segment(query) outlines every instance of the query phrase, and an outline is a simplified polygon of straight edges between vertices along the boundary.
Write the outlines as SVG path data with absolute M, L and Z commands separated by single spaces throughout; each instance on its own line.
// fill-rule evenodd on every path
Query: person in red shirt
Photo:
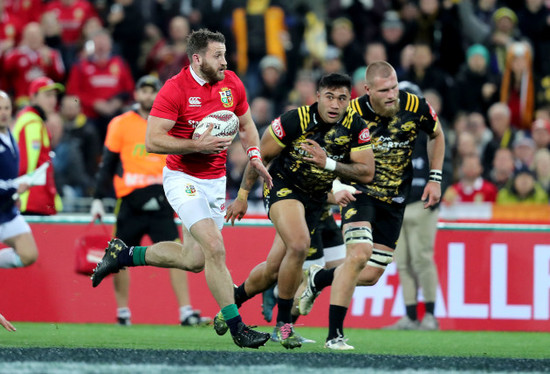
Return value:
M 465 202 L 470 203 L 495 202 L 498 190 L 494 184 L 482 178 L 483 169 L 479 155 L 475 154 L 470 154 L 463 157 L 460 169 L 460 180 L 447 189 L 443 198 L 443 203 L 450 204 Z
M 0 58 L 3 53 L 14 47 L 19 40 L 21 32 L 22 26 L 22 22 L 20 18 L 8 11 L 4 4 L 2 0 L 0 0 Z
M 10 81 L 10 85 L 14 92 L 16 106 L 20 108 L 28 104 L 29 98 L 28 94 L 30 85 L 33 80 L 40 77 L 47 76 L 56 81 L 62 81 L 65 75 L 65 68 L 60 53 L 56 50 L 49 47 L 44 43 L 44 34 L 39 23 L 31 22 L 25 26 L 22 40 L 19 46 L 8 53 L 5 58 L 4 62 L 3 71 Z
M 189 60 L 187 56 L 187 40 L 190 30 L 189 22 L 185 17 L 177 16 L 170 20 L 169 29 L 169 38 L 159 40 L 153 47 L 147 57 L 145 70 L 158 75 L 163 82 L 179 72 L 181 68 L 189 64 Z
M 54 0 L 46 5 L 45 12 L 52 12 L 56 15 L 62 30 L 61 38 L 64 44 L 69 45 L 76 45 L 80 40 L 84 24 L 91 18 L 98 17 L 97 13 L 91 4 L 86 0 Z
M 4 72 L 3 65 L 6 53 L 16 45 L 20 38 L 21 30 L 22 26 L 19 18 L 7 11 L 3 0 L 0 0 L 0 71 Z M 9 90 L 9 83 L 5 74 L 0 74 L 0 89 L 7 91 Z
M 195 272 L 204 270 L 207 283 L 220 308 L 236 345 L 241 347 L 256 348 L 265 344 L 270 337 L 269 333 L 255 331 L 243 323 L 234 299 L 233 283 L 225 262 L 225 251 L 221 230 L 224 223 L 227 149 L 233 138 L 211 136 L 212 126 L 198 138 L 193 139 L 194 128 L 205 116 L 221 110 L 233 112 L 238 118 L 240 142 L 247 151 L 250 164 L 263 179 L 269 189 L 272 185 L 272 179 L 262 162 L 259 149 L 259 136 L 249 109 L 243 84 L 235 73 L 227 70 L 225 38 L 222 33 L 201 29 L 190 34 L 187 49 L 191 65 L 166 82 L 158 94 L 149 116 L 145 144 L 148 152 L 168 154 L 163 175 L 163 185 L 167 199 L 183 223 L 183 245 L 172 242 L 160 242 L 148 247 L 128 247 L 119 239 L 112 240 L 92 277 L 92 286 L 97 286 L 107 275 L 127 266 L 147 265 L 161 267 L 173 267 Z
M 134 89 L 134 81 L 127 63 L 120 56 L 112 55 L 112 39 L 105 30 L 96 34 L 93 38 L 93 53 L 88 57 L 82 59 L 71 68 L 67 85 L 67 94 L 78 96 L 81 101 L 83 113 L 95 123 L 102 141 L 105 137 L 107 125 L 112 118 L 121 113 L 122 108 L 130 99 Z
M 12 14 L 16 14 L 21 21 L 23 26 L 31 22 L 39 22 L 42 14 L 44 0 L 4 0 L 5 9 Z

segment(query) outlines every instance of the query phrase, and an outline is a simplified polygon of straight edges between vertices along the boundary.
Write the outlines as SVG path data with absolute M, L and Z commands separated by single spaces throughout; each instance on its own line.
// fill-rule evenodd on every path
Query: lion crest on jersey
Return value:
M 233 106 L 233 98 L 232 94 L 231 89 L 227 88 L 222 88 L 220 92 L 219 91 L 221 101 L 224 107 L 228 108 Z

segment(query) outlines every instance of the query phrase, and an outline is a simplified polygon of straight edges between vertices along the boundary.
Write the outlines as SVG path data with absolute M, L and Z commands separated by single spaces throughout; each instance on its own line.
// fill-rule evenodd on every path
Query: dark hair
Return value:
M 187 53 L 190 60 L 192 60 L 192 56 L 195 54 L 200 54 L 204 53 L 208 46 L 210 42 L 217 42 L 225 44 L 225 38 L 223 34 L 219 32 L 213 32 L 205 28 L 203 28 L 198 30 L 194 31 L 188 36 Z
M 318 91 L 324 88 L 335 88 L 346 87 L 351 93 L 352 82 L 350 77 L 346 74 L 335 73 L 332 73 L 322 76 L 318 84 Z

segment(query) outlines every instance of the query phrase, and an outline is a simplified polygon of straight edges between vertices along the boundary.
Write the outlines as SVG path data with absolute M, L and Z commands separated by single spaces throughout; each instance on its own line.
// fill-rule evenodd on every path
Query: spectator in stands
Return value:
M 423 91 L 427 89 L 434 89 L 440 94 L 443 99 L 443 112 L 440 114 L 448 118 L 452 118 L 454 114 L 454 104 L 451 95 L 452 80 L 448 74 L 438 68 L 434 64 L 434 57 L 433 52 L 429 44 L 425 43 L 418 43 L 414 45 L 413 65 L 407 74 L 404 74 L 404 79 L 418 85 Z
M 65 75 L 65 68 L 59 51 L 48 47 L 44 42 L 44 34 L 39 23 L 31 22 L 25 26 L 23 33 L 23 37 L 18 47 L 7 53 L 4 62 L 2 75 L 7 76 L 14 93 L 16 107 L 21 108 L 29 103 L 29 95 L 28 97 L 30 83 L 36 78 L 47 76 L 56 81 L 62 81 Z
M 141 53 L 141 44 L 144 38 L 145 21 L 140 8 L 140 3 L 133 0 L 115 0 L 107 16 L 107 24 L 118 50 L 125 61 L 129 64 L 133 76 L 136 80 L 141 74 L 138 65 L 138 60 Z
M 323 75 L 333 73 L 345 73 L 345 70 L 342 56 L 341 55 L 341 51 L 337 48 L 333 46 L 329 45 L 326 50 L 324 58 L 321 63 L 321 72 L 318 74 Z
M 383 59 L 389 62 L 393 66 L 400 66 L 401 52 L 409 40 L 405 35 L 405 28 L 403 23 L 400 18 L 399 13 L 395 11 L 385 11 L 384 18 L 381 24 L 381 40 L 385 48 L 387 55 L 387 59 Z
M 62 137 L 55 150 L 57 156 L 54 160 L 56 184 L 63 197 L 69 196 L 82 197 L 92 197 L 95 184 L 95 178 L 102 149 L 98 134 L 94 126 L 81 111 L 81 105 L 77 96 L 65 95 L 61 102 L 60 112 L 63 122 L 63 132 Z
M 443 203 L 451 205 L 457 203 L 470 202 L 478 203 L 485 202 L 495 202 L 497 195 L 497 187 L 493 184 L 482 177 L 483 169 L 479 155 L 473 153 L 463 157 L 460 169 L 460 177 L 459 181 L 448 188 L 443 197 Z
M 451 147 L 456 148 L 458 142 L 458 138 L 461 133 L 467 130 L 467 124 L 468 114 L 460 110 L 455 116 L 451 123 L 451 130 L 448 135 L 448 141 Z
M 327 14 L 329 19 L 336 19 L 340 17 L 345 17 L 351 21 L 354 27 L 354 32 L 359 43 L 363 46 L 380 37 L 380 24 L 386 11 L 388 6 L 387 2 L 383 0 L 361 1 L 353 1 L 331 0 L 326 2 Z
M 330 36 L 330 44 L 339 49 L 341 58 L 344 65 L 345 72 L 350 75 L 358 68 L 362 65 L 361 61 L 362 57 L 360 52 L 361 48 L 359 42 L 356 40 L 352 23 L 348 18 L 340 17 L 332 21 Z
M 529 130 L 533 119 L 534 101 L 535 97 L 534 79 L 532 65 L 532 57 L 531 46 L 526 42 L 514 42 L 508 46 L 507 50 L 506 59 L 500 90 L 500 101 L 507 104 L 511 112 L 511 124 L 518 129 Z
M 265 130 L 270 124 L 272 120 L 279 115 L 274 115 L 272 101 L 264 97 L 259 96 L 250 101 L 250 108 L 251 114 L 260 135 L 261 136 Z
M 84 26 L 89 19 L 99 17 L 96 11 L 92 5 L 88 0 L 54 0 L 45 4 L 45 12 L 54 14 L 61 29 L 61 38 L 63 46 L 61 50 L 65 64 L 68 68 L 75 62 L 82 38 L 82 33 Z
M 362 96 L 366 94 L 366 66 L 362 66 L 355 71 L 352 76 L 352 83 L 353 83 L 351 95 L 351 99 Z
M 107 32 L 103 31 L 93 36 L 93 52 L 88 58 L 83 58 L 71 68 L 67 85 L 67 94 L 73 95 L 80 98 L 83 112 L 95 125 L 101 140 L 105 137 L 108 122 L 115 116 L 121 113 L 124 106 L 130 98 L 134 88 L 134 82 L 129 67 L 121 57 L 112 55 L 112 40 Z
M 521 36 L 519 29 L 517 27 L 517 14 L 511 9 L 506 7 L 502 7 L 493 12 L 493 20 L 494 26 L 488 41 L 491 58 L 491 72 L 498 74 L 502 74 L 505 70 L 507 50 L 508 46 L 515 41 L 519 41 Z
M 525 167 L 517 169 L 513 178 L 508 185 L 499 191 L 496 202 L 499 204 L 515 204 L 519 203 L 534 204 L 548 204 L 548 195 L 540 184 L 536 180 L 534 173 L 529 169 Z
M 259 64 L 261 59 L 266 55 L 275 55 L 286 65 L 286 59 L 285 42 L 290 40 L 285 22 L 285 10 L 274 1 L 262 1 L 260 2 L 248 2 L 234 10 L 232 15 L 233 33 L 235 41 L 237 65 L 236 70 L 246 87 L 248 96 L 253 97 L 257 96 L 260 82 L 260 73 Z
M 473 112 L 468 114 L 467 121 L 467 131 L 471 133 L 474 137 L 478 154 L 482 154 L 487 144 L 491 141 L 493 136 L 491 131 L 488 128 L 486 124 L 485 117 L 481 113 Z
M 525 136 L 516 138 L 513 144 L 513 152 L 516 164 L 516 168 L 526 167 L 530 168 L 532 166 L 536 150 L 536 146 L 534 141 L 530 137 Z
M 457 4 L 459 17 L 462 28 L 462 34 L 467 45 L 486 43 L 491 33 L 492 16 L 496 8 L 496 0 L 481 0 L 477 1 L 471 0 L 465 0 L 457 2 Z
M 298 74 L 292 90 L 293 91 L 289 92 L 288 101 L 294 105 L 298 106 L 307 105 L 311 105 L 316 102 L 317 98 L 316 96 L 317 88 L 317 84 L 312 72 L 305 70 L 301 70 Z
M 269 55 L 262 58 L 260 62 L 261 79 L 260 88 L 258 96 L 260 96 L 268 99 L 272 102 L 273 108 L 273 112 L 278 115 L 283 113 L 284 106 L 288 93 L 288 89 L 285 83 L 285 70 L 284 65 L 278 57 Z
M 407 44 L 403 49 L 400 54 L 400 62 L 396 70 L 399 79 L 408 75 L 411 70 L 413 66 L 415 47 L 411 44 Z
M 518 12 L 518 26 L 522 34 L 529 39 L 533 47 L 533 61 L 534 71 L 543 76 L 550 74 L 550 67 L 548 63 L 548 57 L 550 54 L 550 24 L 549 20 L 550 14 L 550 7 L 546 6 L 543 0 L 528 0 L 523 2 L 523 6 Z
M 44 33 L 44 40 L 46 45 L 51 48 L 61 51 L 62 58 L 65 66 L 71 66 L 70 62 L 65 61 L 65 57 L 63 55 L 63 48 L 64 44 L 62 40 L 61 35 L 62 30 L 56 15 L 52 12 L 47 12 L 42 15 L 40 22 L 41 27 Z
M 39 22 L 42 14 L 43 13 L 44 1 L 40 0 L 3 0 L 5 3 L 5 7 L 7 11 L 11 14 L 17 14 L 17 17 L 20 19 L 22 27 L 23 26 L 32 22 Z
M 537 150 L 545 148 L 550 150 L 550 121 L 541 118 L 534 121 L 531 128 L 532 137 L 536 145 Z
M 548 195 L 550 196 L 550 150 L 546 148 L 538 149 L 535 155 L 532 171 L 533 169 L 537 180 L 541 185 Z
M 180 16 L 176 16 L 169 22 L 169 38 L 159 40 L 148 54 L 145 67 L 146 73 L 158 75 L 160 80 L 164 82 L 171 77 L 179 72 L 185 66 L 189 64 L 189 59 L 187 55 L 187 40 L 190 30 L 189 21 L 184 17 Z
M 367 66 L 371 63 L 377 61 L 387 61 L 387 54 L 385 45 L 383 43 L 375 41 L 366 45 L 364 54 L 364 58 L 365 66 Z
M 493 167 L 489 170 L 485 170 L 486 179 L 487 179 L 496 186 L 498 190 L 502 189 L 512 178 L 514 174 L 515 166 L 514 157 L 512 151 L 508 148 L 499 148 L 496 152 L 493 161 Z
M 434 59 L 439 67 L 446 70 L 453 77 L 464 60 L 464 54 L 461 29 L 462 28 L 456 7 L 452 1 L 425 0 L 418 1 L 420 13 L 416 21 L 416 31 L 411 31 L 414 35 L 414 40 L 415 44 L 428 44 L 435 55 Z
M 510 121 L 511 117 L 510 110 L 506 104 L 500 103 L 495 103 L 489 108 L 488 113 L 489 124 L 493 134 L 493 138 L 486 146 L 482 157 L 484 169 L 490 170 L 496 150 L 500 148 L 507 148 L 511 149 L 516 136 L 516 130 L 511 127 Z
M 5 0 L 0 0 L 0 68 L 2 68 L 2 62 L 6 52 L 13 48 L 19 41 L 23 25 L 21 20 L 18 17 L 7 10 L 4 3 Z M 0 89 L 2 88 L 7 89 L 5 81 L 3 82 L 4 75 L 0 75 Z
M 459 181 L 461 177 L 461 166 L 465 158 L 473 154 L 477 154 L 478 149 L 475 137 L 473 134 L 466 130 L 465 130 L 458 133 L 456 140 L 455 148 L 453 150 L 453 168 L 454 174 L 452 180 L 453 183 Z
M 50 162 L 46 172 L 45 184 L 32 186 L 25 192 L 20 195 L 21 204 L 20 209 L 23 214 L 53 215 L 62 209 L 61 199 L 57 193 L 55 185 L 53 167 L 51 163 L 51 139 L 44 122 L 56 110 L 58 91 L 62 90 L 63 86 L 47 77 L 40 77 L 31 82 L 29 91 L 30 105 L 20 111 L 15 122 L 13 135 L 18 143 L 20 154 L 20 175 L 32 173 L 44 164 Z
M 550 122 L 550 105 L 548 106 L 542 106 L 538 107 L 535 111 L 535 118 L 538 119 L 543 119 L 549 122 Z M 550 82 L 549 84 L 549 90 L 550 88 Z M 550 96 L 549 94 L 549 98 L 550 100 Z
M 490 72 L 488 68 L 489 64 L 489 52 L 486 47 L 480 44 L 475 44 L 467 49 L 466 56 L 466 63 L 462 65 L 455 82 L 453 95 L 456 99 L 456 104 L 457 110 L 485 113 L 490 105 L 497 101 L 497 94 L 499 87 L 498 77 Z

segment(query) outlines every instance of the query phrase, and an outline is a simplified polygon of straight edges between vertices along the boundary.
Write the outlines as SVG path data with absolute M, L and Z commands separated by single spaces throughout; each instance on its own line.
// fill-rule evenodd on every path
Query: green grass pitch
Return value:
M 162 325 L 135 325 L 128 327 L 104 324 L 34 323 L 23 322 L 15 322 L 16 332 L 0 331 L 0 348 L 31 348 L 35 347 L 52 348 L 108 348 L 225 351 L 244 351 L 233 343 L 229 333 L 221 337 L 216 334 L 211 326 L 201 327 L 186 327 Z M 480 332 L 436 331 L 401 331 L 346 329 L 347 342 L 356 347 L 350 354 L 365 354 L 419 356 L 476 357 L 543 359 L 550 359 L 550 334 L 533 332 Z M 269 342 L 259 350 L 267 352 L 312 353 L 326 353 L 323 344 L 327 332 L 326 328 L 310 328 L 297 325 L 297 331 L 302 335 L 318 342 L 313 344 L 304 344 L 301 348 L 287 351 L 278 343 Z M 272 331 L 270 327 L 263 326 L 258 329 L 264 331 Z M 245 350 L 251 353 L 255 350 Z

